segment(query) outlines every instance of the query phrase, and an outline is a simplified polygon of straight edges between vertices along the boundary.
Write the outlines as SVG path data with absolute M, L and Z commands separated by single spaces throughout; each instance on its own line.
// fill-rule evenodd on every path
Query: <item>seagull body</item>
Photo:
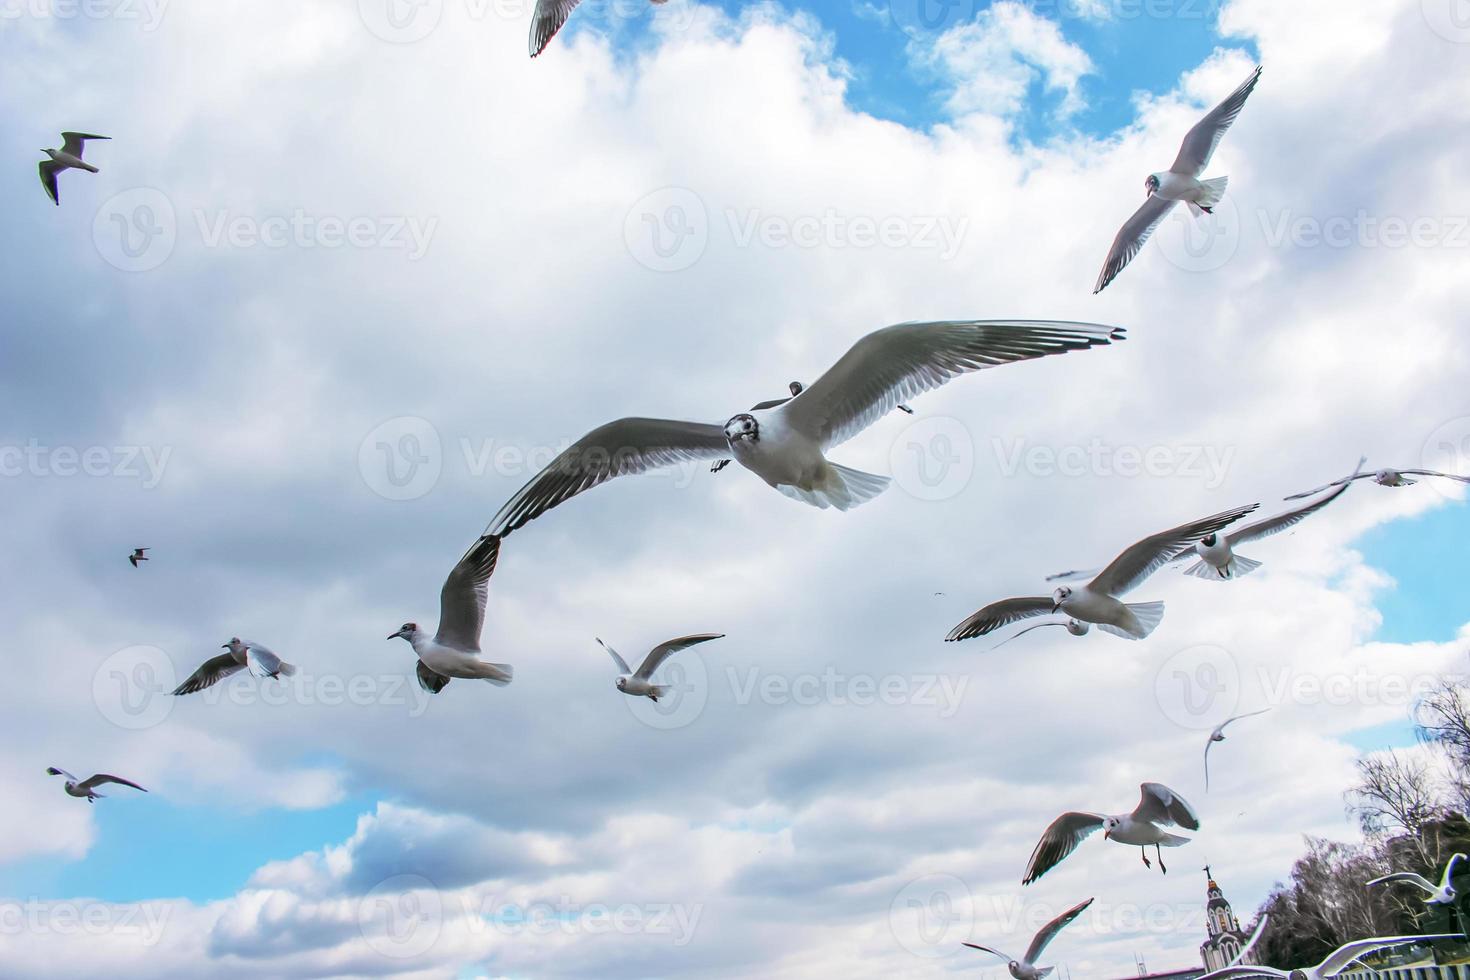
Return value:
M 128 559 L 134 568 L 139 567 L 139 562 L 150 560 L 145 553 L 152 549 L 146 548 L 135 548 L 133 552 Z
M 655 671 L 673 654 L 694 645 L 721 638 L 724 634 L 710 634 L 691 635 L 670 640 L 660 644 L 650 651 L 636 672 L 631 669 L 626 661 L 612 647 L 597 637 L 597 641 L 611 655 L 621 672 L 616 682 L 617 689 L 630 696 L 645 697 L 657 702 L 668 693 L 669 688 L 654 684 L 652 678 Z
M 94 174 L 99 172 L 98 168 L 82 160 L 86 140 L 106 140 L 110 137 L 74 132 L 63 132 L 63 147 L 59 149 L 44 149 L 40 150 L 50 158 L 39 163 L 39 176 L 48 195 L 59 207 L 59 192 L 57 184 L 57 174 L 68 169 L 80 169 Z
M 1195 214 L 1210 213 L 1225 193 L 1228 177 L 1200 179 L 1222 137 L 1236 118 L 1259 80 L 1262 68 L 1258 66 L 1250 77 L 1188 132 L 1175 161 L 1167 171 L 1150 174 L 1145 181 L 1146 201 L 1124 225 L 1115 238 L 1095 286 L 1094 294 L 1101 292 L 1137 254 L 1175 204 L 1184 201 Z
M 1270 710 L 1268 707 L 1255 711 L 1228 718 L 1213 729 L 1207 741 L 1204 752 L 1205 787 L 1208 793 L 1209 787 L 1209 772 L 1208 761 L 1210 749 L 1214 743 L 1225 741 L 1224 729 L 1235 721 L 1264 713 Z
M 420 687 L 435 695 L 453 678 L 485 680 L 497 686 L 507 686 L 513 678 L 512 665 L 485 662 L 479 658 L 489 580 L 497 564 L 500 544 L 499 537 L 487 536 L 479 539 L 452 569 L 441 590 L 441 617 L 437 633 L 431 637 L 412 622 L 406 623 L 386 639 L 404 638 L 418 656 L 416 674 Z
M 104 784 L 111 783 L 127 786 L 143 792 L 148 792 L 144 788 L 128 780 L 108 774 L 96 774 L 85 780 L 79 780 L 67 771 L 54 767 L 50 767 L 46 770 L 49 775 L 60 775 L 65 777 L 64 789 L 67 794 L 73 797 L 86 799 L 90 804 L 98 798 L 104 798 L 104 794 L 96 792 L 96 787 Z
M 1167 787 L 1158 783 L 1145 783 L 1141 785 L 1141 801 L 1132 813 L 1113 815 L 1079 812 L 1064 813 L 1049 826 L 1033 851 L 1022 884 L 1029 885 L 1072 853 L 1080 843 L 1098 829 L 1103 829 L 1105 839 L 1143 848 L 1143 864 L 1152 867 L 1146 855 L 1146 846 L 1155 846 L 1161 872 L 1166 873 L 1160 849 L 1164 846 L 1175 847 L 1188 843 L 1190 839 L 1166 832 L 1165 827 L 1176 825 L 1195 832 L 1200 829 L 1198 817 L 1187 802 Z
M 1225 581 L 1246 575 L 1258 568 L 1262 563 L 1234 553 L 1237 546 L 1264 538 L 1292 528 L 1308 516 L 1325 507 L 1346 491 L 1357 474 L 1356 470 L 1353 476 L 1339 482 L 1335 490 L 1314 502 L 1276 516 L 1244 526 L 1227 534 L 1212 532 L 1201 539 L 1192 549 L 1181 553 L 1179 559 L 1198 558 L 1196 562 L 1185 570 L 1184 574 L 1212 581 Z
M 1419 481 L 1410 477 L 1426 477 L 1447 479 L 1470 485 L 1470 476 L 1464 476 L 1423 469 L 1394 469 L 1384 468 L 1369 472 L 1360 472 L 1348 477 L 1312 490 L 1290 496 L 1286 500 L 1301 499 L 1352 481 L 1371 477 L 1376 484 L 1387 487 L 1402 487 L 1415 485 Z
M 1456 853 L 1449 859 L 1438 886 L 1416 873 L 1408 872 L 1393 873 L 1367 882 L 1367 887 L 1382 883 L 1403 882 L 1410 883 L 1425 893 L 1428 897 L 1424 898 L 1424 904 L 1454 906 L 1458 894 L 1451 882 L 1456 864 L 1466 859 L 1466 854 Z
M 535 10 L 529 40 L 529 52 L 532 59 L 541 54 L 554 35 L 559 31 L 571 13 L 579 4 L 581 0 L 538 0 Z M 649 0 L 654 4 L 663 4 L 668 0 Z
M 1176 559 L 1181 550 L 1193 546 L 1199 539 L 1228 525 L 1257 508 L 1254 503 L 1155 534 L 1129 547 L 1085 585 L 1057 587 L 1051 597 L 1022 597 L 1002 600 L 980 609 L 950 631 L 946 641 L 957 641 L 984 635 L 1000 627 L 1029 617 L 1064 612 L 1074 620 L 1095 625 L 1105 631 L 1131 640 L 1147 637 L 1160 622 L 1164 611 L 1163 602 L 1126 604 L 1118 598 L 1138 585 L 1161 566 Z
M 235 637 L 221 647 L 228 652 L 206 661 L 182 684 L 171 693 L 176 696 L 193 693 L 202 690 L 247 667 L 255 677 L 278 679 L 282 676 L 294 676 L 297 671 L 296 667 L 283 661 L 265 646 Z
M 883 492 L 890 480 L 829 462 L 825 452 L 853 437 L 914 395 L 933 389 L 962 374 L 1002 364 L 1104 345 L 1124 338 L 1123 330 L 1099 325 L 1057 321 L 946 321 L 902 324 L 875 331 L 859 341 L 818 380 L 791 399 L 736 414 L 723 425 L 649 418 L 624 418 L 596 428 L 564 451 L 508 501 L 487 527 L 486 535 L 503 536 L 574 496 L 614 478 L 687 461 L 732 458 L 784 495 L 820 508 L 850 509 Z
M 1008 971 L 1015 980 L 1042 980 L 1053 972 L 1054 967 L 1040 967 L 1036 963 L 1047 946 L 1065 926 L 1069 924 L 1091 905 L 1094 899 L 1090 898 L 1052 920 L 1036 933 L 1024 957 L 1017 959 L 988 946 L 966 942 L 962 945 L 993 954 L 1008 962 Z
M 1248 978 L 1281 978 L 1285 980 L 1328 980 L 1339 975 L 1355 962 L 1380 950 L 1397 945 L 1463 938 L 1454 934 L 1437 934 L 1433 935 L 1388 937 L 1365 939 L 1345 944 L 1330 954 L 1319 964 L 1287 971 L 1272 967 L 1256 964 L 1250 965 L 1236 964 L 1203 975 L 1198 980 L 1244 980 Z

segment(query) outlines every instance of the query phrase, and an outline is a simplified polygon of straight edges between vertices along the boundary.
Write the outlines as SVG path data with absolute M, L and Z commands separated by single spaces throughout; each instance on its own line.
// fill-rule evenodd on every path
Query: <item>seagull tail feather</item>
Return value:
M 481 662 L 478 665 L 478 676 L 499 687 L 505 687 L 512 682 L 514 671 L 513 665 Z
M 1191 213 L 1195 216 L 1200 215 L 1204 209 L 1214 208 L 1224 196 L 1228 183 L 1228 177 L 1221 177 L 1201 181 L 1202 190 L 1198 201 L 1189 202 Z
M 828 471 L 821 487 L 816 488 L 816 493 L 825 497 L 830 505 L 844 511 L 866 502 L 883 493 L 891 482 L 889 478 L 828 462 Z
M 1098 624 L 1100 629 L 1124 638 L 1137 640 L 1145 638 L 1151 634 L 1158 625 L 1164 615 L 1164 602 L 1159 602 L 1127 604 L 1127 608 L 1132 615 L 1133 622 L 1122 626 L 1107 624 Z

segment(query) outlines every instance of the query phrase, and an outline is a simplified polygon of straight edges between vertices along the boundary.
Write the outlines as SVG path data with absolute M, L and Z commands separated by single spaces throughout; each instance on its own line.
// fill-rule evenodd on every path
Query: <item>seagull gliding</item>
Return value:
M 506 664 L 489 663 L 479 659 L 480 641 L 488 596 L 488 583 L 498 561 L 500 538 L 487 535 L 479 539 L 451 570 L 441 590 L 441 610 L 438 632 L 432 637 L 412 622 L 406 623 L 386 639 L 404 638 L 418 656 L 416 675 L 421 688 L 436 695 L 454 678 L 483 679 L 497 686 L 507 686 L 513 678 L 513 666 Z

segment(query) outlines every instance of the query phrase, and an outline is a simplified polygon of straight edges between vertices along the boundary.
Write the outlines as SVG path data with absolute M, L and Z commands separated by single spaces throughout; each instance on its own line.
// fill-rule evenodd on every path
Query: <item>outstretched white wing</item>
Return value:
M 1201 825 L 1194 810 L 1183 798 L 1163 784 L 1150 782 L 1141 784 L 1141 801 L 1132 814 L 1134 821 L 1141 820 L 1160 825 L 1176 824 L 1191 831 L 1198 831 Z
M 1103 826 L 1105 819 L 1102 815 L 1082 812 L 1067 812 L 1060 816 L 1048 827 L 1033 851 L 1022 884 L 1027 885 L 1035 881 L 1073 852 L 1086 838 Z
M 998 601 L 981 608 L 952 629 L 946 637 L 947 642 L 969 639 L 987 634 L 1003 626 L 1025 619 L 1054 612 L 1056 603 L 1049 597 L 1018 597 Z
M 655 647 L 645 658 L 636 675 L 640 680 L 647 680 L 672 654 L 698 644 L 721 638 L 725 634 L 697 634 L 669 640 Z
M 1190 547 L 1206 535 L 1219 530 L 1258 508 L 1258 503 L 1221 513 L 1152 535 L 1126 549 L 1088 584 L 1091 590 L 1116 597 L 1124 594 L 1138 585 L 1159 568 L 1178 557 L 1180 552 Z
M 1092 293 L 1100 293 L 1137 255 L 1172 208 L 1176 202 L 1151 194 L 1120 229 L 1111 246 Z
M 1186 136 L 1171 171 L 1196 178 L 1203 172 L 1224 134 L 1239 115 L 1247 99 L 1254 89 L 1261 75 L 1262 67 L 1257 66 L 1251 76 L 1193 127 Z
M 621 655 L 611 647 L 599 638 L 596 638 L 598 643 L 611 655 L 621 673 L 625 675 L 631 675 L 633 672 L 627 663 Z
M 488 584 L 498 561 L 501 540 L 493 535 L 479 539 L 452 569 L 441 590 L 441 610 L 436 642 L 463 651 L 478 651 L 488 596 Z

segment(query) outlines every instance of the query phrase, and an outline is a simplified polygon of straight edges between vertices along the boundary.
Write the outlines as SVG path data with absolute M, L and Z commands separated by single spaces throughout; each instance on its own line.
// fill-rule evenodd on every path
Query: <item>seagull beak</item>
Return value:
M 221 645 L 221 649 L 229 649 L 230 644 L 226 643 Z
M 1106 840 L 1110 839 L 1111 831 L 1106 829 L 1104 832 L 1104 839 Z

